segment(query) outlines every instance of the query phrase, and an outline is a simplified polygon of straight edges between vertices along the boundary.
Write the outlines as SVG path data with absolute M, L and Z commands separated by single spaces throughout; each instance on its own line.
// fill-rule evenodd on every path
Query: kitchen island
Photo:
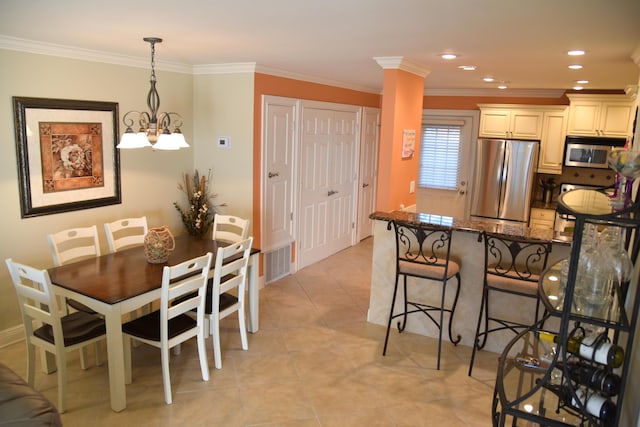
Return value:
M 460 344 L 471 347 L 474 339 L 482 294 L 484 263 L 484 243 L 479 239 L 483 231 L 543 240 L 552 242 L 552 251 L 549 257 L 549 265 L 569 257 L 570 251 L 570 243 L 571 237 L 551 230 L 532 228 L 523 225 L 499 224 L 489 221 L 463 220 L 438 215 L 400 211 L 391 212 L 375 212 L 369 216 L 374 220 L 371 293 L 367 321 L 387 327 L 390 306 L 395 282 L 395 234 L 391 221 L 396 220 L 408 223 L 430 223 L 453 229 L 451 249 L 452 256 L 460 262 L 461 285 L 459 298 L 452 326 L 453 335 L 461 334 L 462 339 Z M 533 320 L 535 309 L 535 301 L 507 294 L 492 293 L 490 302 L 492 313 L 500 312 L 513 319 L 529 322 Z M 442 287 L 439 282 L 409 278 L 409 294 L 415 299 L 439 306 Z M 438 330 L 427 317 L 416 314 L 409 317 L 405 331 L 438 338 Z M 514 336 L 510 331 L 501 331 L 490 335 L 484 350 L 499 353 Z M 447 306 L 451 306 L 454 295 L 454 286 L 447 286 Z M 443 335 L 443 347 L 449 341 Z M 390 339 L 390 346 L 396 340 L 392 335 Z M 393 326 L 392 334 L 397 334 L 397 329 Z M 550 328 L 554 327 L 551 321 L 547 323 Z M 400 297 L 397 304 L 402 302 Z

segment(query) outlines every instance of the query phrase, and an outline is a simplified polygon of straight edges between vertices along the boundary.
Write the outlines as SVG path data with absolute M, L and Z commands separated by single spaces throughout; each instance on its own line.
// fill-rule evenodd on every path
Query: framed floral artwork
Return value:
M 21 214 L 23 218 L 79 210 L 121 203 L 119 153 L 116 148 L 118 131 L 118 103 L 108 102 L 19 97 L 13 97 L 15 119 L 16 147 L 19 181 Z

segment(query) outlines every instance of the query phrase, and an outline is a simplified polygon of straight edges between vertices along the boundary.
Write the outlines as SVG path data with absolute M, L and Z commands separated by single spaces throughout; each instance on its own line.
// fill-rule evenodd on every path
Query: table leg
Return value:
M 110 312 L 105 314 L 107 345 L 110 395 L 112 411 L 120 412 L 126 408 L 125 368 L 124 363 L 123 337 L 122 332 L 121 314 L 118 312 Z
M 259 276 L 258 278 L 259 270 L 259 253 L 251 255 L 248 264 L 248 288 L 249 310 L 249 324 L 248 328 L 249 332 L 254 333 L 258 332 L 259 328 Z

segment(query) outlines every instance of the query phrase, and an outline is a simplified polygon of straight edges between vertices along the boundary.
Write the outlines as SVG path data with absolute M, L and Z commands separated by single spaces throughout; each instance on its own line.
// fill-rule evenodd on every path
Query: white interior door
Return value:
M 423 123 L 448 124 L 452 122 L 461 123 L 462 131 L 460 144 L 459 161 L 458 188 L 454 190 L 448 190 L 418 187 L 416 201 L 416 211 L 424 212 L 464 219 L 469 218 L 470 206 L 470 193 L 472 189 L 469 180 L 473 173 L 474 147 L 473 142 L 477 140 L 479 120 L 479 112 L 475 111 L 449 110 L 429 110 L 423 117 Z
M 377 185 L 377 166 L 379 139 L 380 109 L 372 108 L 364 108 L 363 112 L 360 154 L 359 179 L 358 186 L 358 220 L 357 231 L 358 241 L 372 235 L 373 227 L 373 221 L 368 217 L 375 209 L 375 201 Z
M 318 108 L 315 103 L 302 104 L 302 128 L 300 142 L 299 183 L 299 215 L 297 247 L 298 261 L 298 268 L 302 268 L 327 257 L 351 245 L 354 239 L 357 168 L 357 146 L 359 131 L 358 127 L 359 109 L 354 107 L 351 111 L 337 111 L 328 107 Z
M 295 129 L 295 122 L 298 101 L 292 99 L 272 97 L 266 97 L 264 102 L 263 171 L 263 181 L 264 190 L 262 224 L 263 231 L 261 248 L 264 253 L 290 244 L 293 240 L 293 201 Z

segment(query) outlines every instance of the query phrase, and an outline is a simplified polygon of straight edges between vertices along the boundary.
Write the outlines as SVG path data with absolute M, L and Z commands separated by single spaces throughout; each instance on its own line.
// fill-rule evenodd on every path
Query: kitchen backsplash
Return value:
M 534 200 L 538 201 L 543 199 L 543 192 L 541 182 L 548 182 L 548 180 L 553 179 L 556 186 L 553 193 L 553 201 L 556 201 L 559 193 L 559 186 L 563 183 L 568 183 L 604 187 L 613 185 L 615 180 L 615 173 L 609 169 L 598 169 L 570 167 L 563 167 L 563 171 L 561 175 L 543 174 L 537 174 L 535 185 Z

